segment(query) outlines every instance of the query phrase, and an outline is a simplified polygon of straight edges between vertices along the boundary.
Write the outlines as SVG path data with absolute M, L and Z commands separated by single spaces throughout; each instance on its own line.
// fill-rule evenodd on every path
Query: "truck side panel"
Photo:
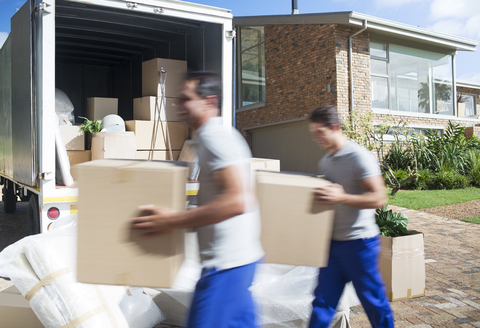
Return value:
M 13 177 L 12 139 L 12 124 L 11 81 L 11 38 L 8 37 L 0 51 L 0 175 L 8 177 Z
M 32 61 L 32 27 L 31 4 L 28 0 L 17 13 L 11 18 L 11 51 L 16 55 L 11 57 L 12 63 L 12 131 L 13 161 L 14 169 L 13 176 L 14 180 L 29 186 L 34 186 L 37 174 L 35 162 L 36 154 L 36 134 L 35 117 L 33 111 L 33 97 L 32 76 L 33 72 Z

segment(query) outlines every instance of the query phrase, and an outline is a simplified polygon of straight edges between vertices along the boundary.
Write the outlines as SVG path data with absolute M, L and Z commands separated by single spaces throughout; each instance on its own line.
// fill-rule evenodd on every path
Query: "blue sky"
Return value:
M 353 11 L 445 33 L 456 36 L 480 41 L 480 0 L 298 0 L 299 13 L 312 13 L 346 11 Z M 191 0 L 191 2 L 231 9 L 234 16 L 291 14 L 291 0 Z M 480 45 L 475 52 L 459 52 L 457 56 L 457 79 L 480 83 Z M 0 0 L 0 45 L 10 32 L 10 18 L 25 1 L 13 0 Z

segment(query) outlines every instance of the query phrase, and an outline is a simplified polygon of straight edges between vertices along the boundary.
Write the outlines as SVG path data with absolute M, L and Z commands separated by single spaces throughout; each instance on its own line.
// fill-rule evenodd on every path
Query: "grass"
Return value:
M 455 204 L 480 199 L 480 188 L 471 188 L 448 190 L 399 190 L 394 197 L 390 195 L 392 189 L 388 188 L 388 204 L 416 210 L 419 209 Z M 476 219 L 480 220 L 477 216 Z
M 477 216 L 473 217 L 461 219 L 461 221 L 467 222 L 471 223 L 480 224 L 480 216 Z

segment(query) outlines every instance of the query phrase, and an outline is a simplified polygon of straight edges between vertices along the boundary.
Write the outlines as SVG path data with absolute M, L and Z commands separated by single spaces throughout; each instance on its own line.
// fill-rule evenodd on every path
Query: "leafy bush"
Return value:
M 479 187 L 480 187 L 480 151 L 471 149 L 467 151 L 468 164 L 469 176 L 471 180 L 470 182 L 472 186 Z
M 469 178 L 456 172 L 452 171 L 443 171 L 435 174 L 433 185 L 434 189 L 458 189 L 467 187 L 469 182 Z
M 387 210 L 387 205 L 384 205 L 381 209 L 377 209 L 375 213 L 375 217 L 377 225 L 379 226 L 381 236 L 393 237 L 397 236 L 410 235 L 406 227 L 410 219 L 400 212 L 394 212 L 391 210 Z
M 429 170 L 420 170 L 416 173 L 418 174 L 417 178 L 414 182 L 415 184 L 415 188 L 413 189 L 421 190 L 425 190 L 434 189 L 435 177 L 435 173 Z
M 79 132 L 83 132 L 96 133 L 101 131 L 102 129 L 102 122 L 97 119 L 96 119 L 93 121 L 90 120 L 84 117 L 78 116 L 83 119 L 84 119 L 84 122 L 81 124 Z

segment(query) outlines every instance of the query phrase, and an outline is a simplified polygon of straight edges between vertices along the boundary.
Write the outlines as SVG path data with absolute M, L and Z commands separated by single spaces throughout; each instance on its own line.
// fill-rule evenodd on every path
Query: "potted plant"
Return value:
M 407 229 L 407 225 L 409 220 L 403 213 L 387 210 L 387 204 L 380 209 L 377 209 L 375 216 L 377 224 L 380 229 L 381 239 L 380 270 L 387 289 L 387 295 L 390 301 L 422 296 L 425 296 L 425 273 L 423 233 Z
M 92 134 L 102 131 L 102 124 L 101 120 L 97 119 L 96 119 L 92 121 L 87 118 L 79 116 L 80 118 L 84 119 L 84 122 L 80 125 L 80 129 L 79 132 L 84 132 L 86 135 L 86 149 L 90 151 L 91 145 Z

